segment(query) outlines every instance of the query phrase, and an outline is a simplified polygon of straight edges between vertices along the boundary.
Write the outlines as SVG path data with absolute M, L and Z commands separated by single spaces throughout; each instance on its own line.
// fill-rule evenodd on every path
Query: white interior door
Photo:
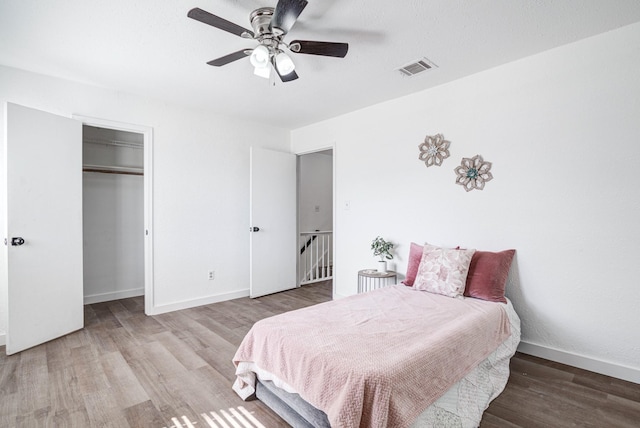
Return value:
M 7 216 L 6 233 L 7 241 L 8 319 L 6 341 L 6 353 L 12 354 L 74 331 L 83 328 L 82 189 L 82 124 L 77 121 L 13 104 L 6 103 L 6 140 Z
M 296 235 L 297 231 L 296 214 L 296 155 L 264 149 L 251 148 L 250 175 L 250 223 L 252 230 L 250 234 L 250 297 L 257 297 L 289 289 L 296 287 Z

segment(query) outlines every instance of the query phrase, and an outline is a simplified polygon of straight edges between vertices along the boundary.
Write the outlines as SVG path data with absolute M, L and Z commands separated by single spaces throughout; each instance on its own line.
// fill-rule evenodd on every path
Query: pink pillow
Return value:
M 466 288 L 463 296 L 478 298 L 489 301 L 507 303 L 504 296 L 505 292 L 506 282 L 511 264 L 516 250 L 511 249 L 496 253 L 492 252 L 478 251 L 473 255 L 470 266 L 466 282 Z
M 414 284 L 415 289 L 443 295 L 450 297 L 455 297 L 462 296 L 465 289 L 466 280 L 472 257 L 476 249 L 449 249 L 437 247 L 425 244 L 422 257 Z
M 410 246 L 410 249 L 408 261 L 407 271 L 405 279 L 402 283 L 408 286 L 413 286 L 415 280 L 422 256 L 423 250 L 423 246 L 417 244 L 412 242 Z

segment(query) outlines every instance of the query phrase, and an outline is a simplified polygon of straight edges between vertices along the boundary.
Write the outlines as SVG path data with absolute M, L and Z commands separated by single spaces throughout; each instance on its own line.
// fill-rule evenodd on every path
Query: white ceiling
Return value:
M 192 7 L 199 7 L 251 30 L 248 15 L 254 8 L 276 5 L 273 0 L 0 0 L 0 64 L 127 92 L 292 129 L 434 86 L 577 40 L 640 21 L 640 0 L 362 0 L 312 0 L 284 41 L 296 39 L 349 42 L 349 54 L 343 59 L 298 54 L 292 56 L 300 79 L 287 83 L 255 77 L 247 58 L 219 68 L 206 65 L 207 61 L 241 49 L 254 47 L 257 42 L 244 39 L 188 18 L 187 13 Z M 439 67 L 411 78 L 402 76 L 396 69 L 425 56 Z

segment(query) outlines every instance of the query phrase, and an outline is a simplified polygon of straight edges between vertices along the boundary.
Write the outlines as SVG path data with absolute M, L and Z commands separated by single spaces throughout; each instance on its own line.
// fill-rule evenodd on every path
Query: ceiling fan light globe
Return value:
M 250 61 L 252 65 L 256 68 L 267 68 L 269 64 L 270 53 L 267 47 L 260 45 L 254 49 L 250 56 Z
M 292 60 L 288 55 L 283 52 L 281 52 L 276 55 L 275 60 L 276 66 L 280 75 L 287 75 L 291 73 L 295 70 L 295 65 Z
M 254 70 L 254 74 L 260 77 L 268 79 L 270 78 L 270 68 L 268 67 L 255 67 Z

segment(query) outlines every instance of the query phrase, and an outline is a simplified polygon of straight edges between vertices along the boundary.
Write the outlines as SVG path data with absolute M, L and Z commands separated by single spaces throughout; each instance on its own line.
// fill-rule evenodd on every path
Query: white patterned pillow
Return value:
M 443 295 L 450 297 L 457 297 L 463 295 L 465 288 L 467 276 L 472 257 L 476 250 L 474 249 L 452 249 L 442 248 L 425 244 L 417 275 L 414 284 L 415 289 Z

